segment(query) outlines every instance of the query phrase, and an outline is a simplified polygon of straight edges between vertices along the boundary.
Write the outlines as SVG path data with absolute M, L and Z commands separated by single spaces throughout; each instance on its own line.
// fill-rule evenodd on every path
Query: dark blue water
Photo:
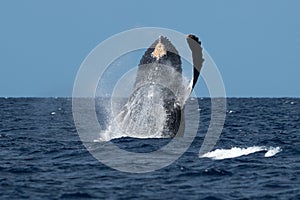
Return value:
M 189 149 L 176 161 L 172 164 L 159 170 L 143 174 L 132 174 L 117 171 L 102 164 L 87 151 L 81 142 L 77 134 L 72 117 L 71 98 L 0 98 L 0 199 L 168 199 L 300 199 L 300 99 L 290 98 L 251 98 L 247 99 L 233 98 L 228 98 L 228 111 L 224 128 L 221 136 L 214 149 L 231 149 L 236 146 L 245 148 L 255 146 L 280 147 L 281 151 L 270 157 L 265 157 L 261 151 L 247 155 L 227 159 L 215 160 L 208 158 L 198 158 L 199 150 L 210 121 L 210 99 L 199 99 L 201 110 L 200 125 L 197 136 Z M 127 138 L 113 140 L 118 145 L 132 151 L 143 152 L 152 151 L 165 144 L 167 139 L 149 139 L 144 140 Z

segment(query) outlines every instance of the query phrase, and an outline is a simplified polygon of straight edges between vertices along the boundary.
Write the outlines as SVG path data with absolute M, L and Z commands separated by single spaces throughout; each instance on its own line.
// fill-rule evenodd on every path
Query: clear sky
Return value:
M 114 34 L 137 27 L 151 26 L 169 28 L 185 33 L 194 33 L 200 36 L 204 46 L 218 66 L 225 84 L 227 96 L 242 97 L 280 97 L 285 96 L 300 97 L 300 0 L 234 0 L 218 1 L 214 0 L 198 1 L 135 1 L 131 0 L 123 1 L 103 1 L 51 0 L 47 1 L 37 0 L 0 0 L 0 96 L 33 96 L 37 97 L 46 96 L 71 96 L 73 85 L 77 70 L 84 59 L 91 50 L 102 41 Z

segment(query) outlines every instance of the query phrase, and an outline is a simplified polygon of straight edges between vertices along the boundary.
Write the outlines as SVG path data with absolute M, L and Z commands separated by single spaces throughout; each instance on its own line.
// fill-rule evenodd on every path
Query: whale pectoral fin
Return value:
M 193 78 L 190 83 L 188 88 L 189 92 L 191 92 L 195 86 L 196 83 L 200 74 L 200 71 L 203 65 L 203 61 L 204 62 L 201 44 L 198 37 L 194 35 L 190 34 L 187 37 L 187 42 L 192 52 L 193 64 Z

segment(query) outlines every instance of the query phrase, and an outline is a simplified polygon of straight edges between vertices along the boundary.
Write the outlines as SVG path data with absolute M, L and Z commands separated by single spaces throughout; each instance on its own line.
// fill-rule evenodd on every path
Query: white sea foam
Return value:
M 268 151 L 265 153 L 265 157 L 271 157 L 275 155 L 281 151 L 281 149 L 282 148 L 278 147 L 273 148 L 275 147 L 270 147 Z
M 271 157 L 275 155 L 282 150 L 281 149 L 280 147 L 274 147 L 256 146 L 252 146 L 254 147 L 250 147 L 244 148 L 234 147 L 230 149 L 217 149 L 213 151 L 207 153 L 199 157 L 203 157 L 210 158 L 216 160 L 228 159 L 229 158 L 234 158 L 247 155 L 258 152 L 265 151 L 266 151 L 265 155 L 263 156 L 267 157 Z

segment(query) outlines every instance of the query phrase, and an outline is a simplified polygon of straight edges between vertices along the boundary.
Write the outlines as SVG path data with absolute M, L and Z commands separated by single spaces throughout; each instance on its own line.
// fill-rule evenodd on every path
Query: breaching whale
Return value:
M 185 84 L 182 74 L 182 64 L 180 55 L 172 43 L 165 36 L 160 36 L 146 51 L 142 57 L 139 64 L 137 74 L 132 93 L 127 102 L 115 118 L 113 123 L 118 126 L 118 131 L 121 131 L 123 136 L 142 138 L 157 137 L 169 137 L 182 136 L 185 128 L 184 117 L 184 112 L 185 104 L 197 81 L 204 61 L 202 51 L 201 43 L 196 35 L 188 35 L 186 39 L 192 53 L 193 63 L 193 77 L 189 84 Z

